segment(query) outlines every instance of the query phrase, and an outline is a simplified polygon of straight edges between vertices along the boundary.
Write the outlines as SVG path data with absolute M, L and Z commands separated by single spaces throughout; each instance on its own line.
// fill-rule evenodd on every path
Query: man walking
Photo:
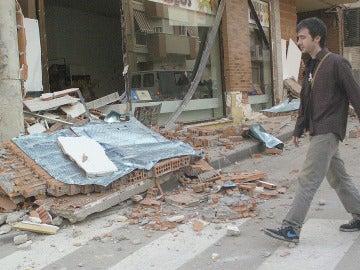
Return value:
M 336 192 L 346 211 L 352 215 L 352 220 L 348 223 L 340 226 L 340 231 L 360 231 L 360 195 L 346 171 L 338 150 L 339 142 L 343 140 L 346 134 L 349 101 L 353 106 L 357 115 L 360 116 L 360 87 L 354 80 L 349 62 L 341 56 L 329 52 L 325 47 L 326 34 L 327 30 L 325 24 L 319 19 L 314 17 L 302 20 L 297 26 L 298 45 L 302 53 L 308 53 L 311 58 L 306 65 L 301 93 L 301 100 L 298 117 L 293 134 L 293 144 L 298 147 L 299 139 L 304 132 L 308 131 L 310 136 L 310 144 L 302 170 L 298 177 L 298 186 L 291 207 L 279 229 L 265 229 L 265 234 L 280 240 L 298 243 L 299 239 L 301 228 L 314 196 L 325 176 L 330 185 Z

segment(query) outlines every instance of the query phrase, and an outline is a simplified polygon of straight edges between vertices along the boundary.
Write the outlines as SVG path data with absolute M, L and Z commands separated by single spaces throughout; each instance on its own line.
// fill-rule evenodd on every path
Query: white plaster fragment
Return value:
M 61 136 L 57 138 L 58 144 L 64 153 L 70 157 L 79 167 L 85 171 L 88 177 L 102 176 L 110 174 L 118 170 L 114 163 L 108 158 L 104 150 L 100 144 L 94 140 L 87 137 L 82 136 L 78 137 L 63 137 Z

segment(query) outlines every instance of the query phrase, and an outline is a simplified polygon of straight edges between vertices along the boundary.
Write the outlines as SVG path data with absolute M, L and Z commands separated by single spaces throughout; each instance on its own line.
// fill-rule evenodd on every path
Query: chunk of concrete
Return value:
M 14 236 L 13 240 L 15 245 L 19 245 L 24 243 L 28 241 L 28 235 L 26 234 L 22 234 Z

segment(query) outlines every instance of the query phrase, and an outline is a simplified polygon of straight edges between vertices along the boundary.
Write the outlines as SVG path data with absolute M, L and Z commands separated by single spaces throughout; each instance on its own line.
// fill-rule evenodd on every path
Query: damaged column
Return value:
M 16 17 L 16 1 L 12 0 L 2 0 L 0 3 L 0 9 L 1 13 L 0 18 L 0 98 L 0 144 L 18 135 L 23 131 L 23 110 L 21 90 L 21 82 L 19 78 L 19 62 L 18 39 Z

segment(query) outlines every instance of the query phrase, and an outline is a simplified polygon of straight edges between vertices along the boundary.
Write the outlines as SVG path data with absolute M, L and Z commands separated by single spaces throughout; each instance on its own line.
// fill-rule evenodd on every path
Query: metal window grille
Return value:
M 348 9 L 344 11 L 344 47 L 360 46 L 360 8 L 356 8 L 354 9 Z

